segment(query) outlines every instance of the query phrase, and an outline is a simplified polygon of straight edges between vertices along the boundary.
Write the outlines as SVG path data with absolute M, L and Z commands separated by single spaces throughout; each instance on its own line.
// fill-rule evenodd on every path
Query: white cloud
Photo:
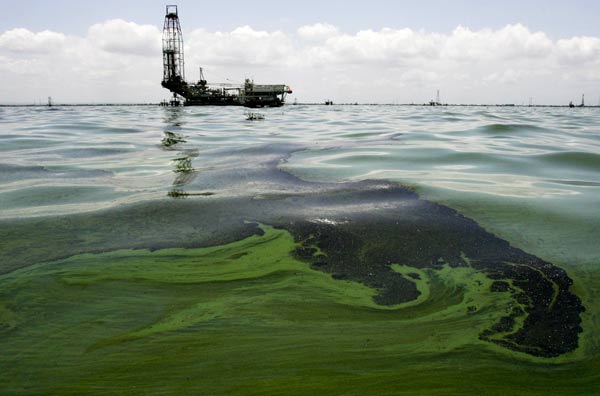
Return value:
M 194 30 L 186 41 L 185 53 L 187 58 L 203 64 L 228 65 L 267 65 L 286 61 L 286 59 L 294 50 L 291 40 L 287 35 L 280 31 L 271 32 L 255 30 L 248 26 L 241 26 L 230 32 L 211 32 L 201 29 Z
M 398 30 L 386 28 L 379 31 L 367 30 L 360 31 L 353 35 L 339 35 L 328 39 L 323 50 L 331 53 L 334 60 L 338 63 L 379 63 L 393 65 L 401 65 L 413 59 L 427 59 L 439 56 L 440 36 L 435 34 L 426 34 L 406 28 Z
M 57 51 L 63 46 L 65 39 L 65 35 L 47 30 L 37 33 L 35 33 L 23 28 L 16 28 L 5 32 L 0 35 L 0 48 L 6 49 L 14 52 L 23 53 L 49 53 Z
M 131 22 L 127 22 L 119 19 L 115 19 L 99 24 L 92 25 L 89 29 L 87 38 L 91 44 L 95 45 L 105 51 L 119 54 L 151 56 L 160 56 L 161 48 L 161 33 L 155 26 L 149 25 L 141 25 Z
M 522 71 L 517 71 L 513 69 L 508 69 L 501 72 L 496 72 L 484 77 L 482 82 L 492 84 L 498 83 L 502 85 L 513 85 L 518 83 L 522 81 L 525 76 Z
M 311 25 L 306 25 L 298 28 L 297 32 L 298 36 L 302 39 L 309 40 L 323 40 L 333 36 L 337 35 L 339 31 L 336 27 L 330 24 L 324 23 L 318 23 Z
M 600 38 L 583 36 L 552 40 L 543 32 L 535 32 L 520 24 L 508 25 L 499 29 L 472 29 L 461 26 L 446 34 L 402 28 L 367 29 L 352 33 L 343 32 L 338 28 L 325 22 L 302 26 L 292 33 L 257 30 L 249 26 L 242 26 L 227 32 L 196 29 L 184 36 L 187 80 L 195 80 L 198 65 L 205 67 L 208 81 L 223 81 L 223 75 L 239 81 L 248 76 L 265 83 L 289 83 L 301 100 L 368 101 L 422 102 L 431 99 L 439 87 L 445 99 L 452 102 L 520 102 L 532 95 L 551 103 L 567 103 L 586 89 L 594 96 L 600 89 Z M 159 101 L 170 94 L 159 86 L 162 77 L 161 34 L 159 27 L 120 20 L 110 20 L 90 27 L 86 36 L 78 37 L 48 31 L 34 32 L 24 29 L 13 29 L 0 33 L 0 86 L 0 102 L 51 95 L 60 101 Z
M 571 63 L 580 64 L 584 62 L 591 62 L 596 64 L 600 62 L 600 38 L 594 37 L 574 37 L 569 39 L 564 39 L 558 40 L 557 44 L 556 44 L 559 55 L 561 61 Z
M 436 72 L 417 69 L 410 69 L 400 74 L 399 79 L 403 84 L 404 86 L 409 85 L 426 86 L 430 84 L 438 82 L 441 80 L 441 76 Z

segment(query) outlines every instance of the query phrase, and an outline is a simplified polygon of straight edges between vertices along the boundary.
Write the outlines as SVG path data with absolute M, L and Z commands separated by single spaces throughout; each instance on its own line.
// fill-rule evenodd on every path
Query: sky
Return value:
M 438 89 L 443 102 L 462 103 L 566 104 L 570 101 L 580 103 L 582 94 L 586 94 L 586 103 L 597 105 L 600 100 L 600 2 L 596 1 L 437 1 L 312 1 L 202 1 L 177 1 L 185 45 L 186 79 L 197 80 L 200 65 L 209 82 L 240 82 L 248 76 L 258 83 L 288 84 L 294 91 L 292 100 L 315 102 L 331 99 L 335 102 L 386 103 L 422 103 L 434 99 Z M 16 2 L 0 1 L 3 11 L 0 21 L 0 103 L 35 103 L 52 96 L 55 103 L 132 103 L 157 102 L 170 96 L 160 85 L 162 74 L 161 39 L 166 2 L 152 0 L 56 1 L 23 0 Z

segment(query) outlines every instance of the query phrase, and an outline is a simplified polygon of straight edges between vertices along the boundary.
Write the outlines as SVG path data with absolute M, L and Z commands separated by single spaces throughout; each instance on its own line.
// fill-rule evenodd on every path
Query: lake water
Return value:
M 594 395 L 600 385 L 600 108 L 362 106 L 289 106 L 258 111 L 265 119 L 248 121 L 245 108 L 124 106 L 0 107 L 0 394 L 54 394 L 482 394 Z

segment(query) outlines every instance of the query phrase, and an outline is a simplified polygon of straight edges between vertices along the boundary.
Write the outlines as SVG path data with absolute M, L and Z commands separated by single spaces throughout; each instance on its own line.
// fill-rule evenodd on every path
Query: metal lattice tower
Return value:
M 166 5 L 166 14 L 164 24 L 162 43 L 163 47 L 163 82 L 181 82 L 185 81 L 184 66 L 183 39 L 176 5 Z

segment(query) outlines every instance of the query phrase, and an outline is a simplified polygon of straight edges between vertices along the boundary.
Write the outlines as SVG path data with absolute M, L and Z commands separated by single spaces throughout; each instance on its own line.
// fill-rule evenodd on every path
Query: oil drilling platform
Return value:
M 184 62 L 184 52 L 183 39 L 176 5 L 167 5 L 164 26 L 162 42 L 163 56 L 163 75 L 162 86 L 173 93 L 173 99 L 170 104 L 180 104 L 178 97 L 183 97 L 183 105 L 207 105 L 261 107 L 276 107 L 283 106 L 286 94 L 292 93 L 291 89 L 284 84 L 272 85 L 259 85 L 246 78 L 244 84 L 235 84 L 223 83 L 209 84 L 204 77 L 202 68 L 200 68 L 200 75 L 197 83 L 189 83 L 185 81 Z

